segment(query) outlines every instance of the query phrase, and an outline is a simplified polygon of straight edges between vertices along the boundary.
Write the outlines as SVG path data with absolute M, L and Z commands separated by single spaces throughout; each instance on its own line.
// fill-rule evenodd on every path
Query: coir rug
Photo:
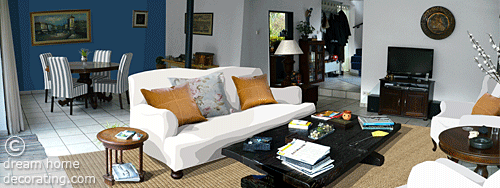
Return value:
M 385 163 L 381 166 L 376 166 L 359 164 L 326 187 L 358 187 L 362 188 L 371 187 L 396 187 L 406 184 L 410 172 L 413 166 L 424 161 L 432 161 L 437 159 L 447 157 L 439 148 L 436 152 L 431 151 L 433 146 L 430 135 L 430 128 L 410 125 L 403 125 L 400 131 L 376 151 L 385 156 Z M 179 180 L 175 180 L 170 177 L 171 170 L 164 164 L 146 155 L 144 161 L 144 168 L 146 172 L 145 181 L 140 183 L 130 183 L 118 182 L 112 187 L 167 187 L 171 188 L 210 187 L 227 187 L 229 188 L 240 187 L 240 179 L 248 175 L 259 174 L 258 172 L 230 158 L 226 158 L 184 170 L 184 177 Z M 74 188 L 85 187 L 107 187 L 103 181 L 102 175 L 105 174 L 105 156 L 104 151 L 95 152 L 75 155 L 63 156 L 59 157 L 61 161 L 79 161 L 80 165 L 80 169 L 66 169 L 67 177 L 78 176 L 96 176 L 96 184 L 73 184 Z M 124 152 L 124 162 L 131 162 L 138 168 L 138 149 Z

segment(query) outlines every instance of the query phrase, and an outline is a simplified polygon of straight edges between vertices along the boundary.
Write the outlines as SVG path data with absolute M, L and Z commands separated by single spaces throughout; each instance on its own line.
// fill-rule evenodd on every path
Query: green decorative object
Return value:
M 297 28 L 296 28 L 301 34 L 301 38 L 303 39 L 307 39 L 309 34 L 312 34 L 315 29 L 313 26 L 306 22 L 302 21 L 301 21 L 297 24 Z

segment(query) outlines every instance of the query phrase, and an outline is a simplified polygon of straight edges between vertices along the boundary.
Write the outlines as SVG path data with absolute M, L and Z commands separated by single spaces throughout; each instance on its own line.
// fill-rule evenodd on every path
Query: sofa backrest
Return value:
M 169 78 L 195 78 L 211 74 L 217 72 L 222 72 L 225 79 L 224 85 L 226 97 L 232 108 L 240 110 L 239 100 L 234 83 L 232 80 L 231 76 L 235 76 L 239 77 L 244 76 L 250 76 L 261 75 L 262 71 L 258 68 L 242 67 L 236 67 L 232 66 L 230 67 L 222 67 L 205 70 L 181 68 L 172 68 L 156 70 L 146 71 L 129 76 L 129 89 L 131 108 L 139 104 L 144 104 L 146 103 L 140 89 L 153 89 L 171 87 L 172 85 L 169 80 Z
M 488 93 L 496 97 L 500 97 L 500 84 L 499 84 L 493 79 L 488 75 L 486 75 L 483 80 L 482 87 L 477 99 L 475 102 L 481 98 L 485 93 Z

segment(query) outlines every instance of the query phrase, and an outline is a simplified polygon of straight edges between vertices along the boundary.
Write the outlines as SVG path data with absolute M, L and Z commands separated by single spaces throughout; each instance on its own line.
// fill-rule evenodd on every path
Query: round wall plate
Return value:
M 430 8 L 425 11 L 421 18 L 421 23 L 420 21 L 422 31 L 430 38 L 438 40 L 446 38 L 451 35 L 454 30 L 455 26 L 455 19 L 452 13 L 447 9 L 443 7 L 439 6 L 435 6 Z

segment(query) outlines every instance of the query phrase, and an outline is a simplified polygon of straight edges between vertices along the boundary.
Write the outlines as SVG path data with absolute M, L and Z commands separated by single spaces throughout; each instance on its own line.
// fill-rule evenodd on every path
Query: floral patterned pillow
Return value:
M 234 111 L 230 107 L 225 96 L 224 89 L 224 78 L 223 73 L 217 72 L 209 75 L 197 78 L 190 79 L 182 78 L 169 78 L 169 79 L 173 86 L 183 84 L 188 82 L 190 87 L 191 93 L 199 109 L 204 117 L 213 117 L 217 116 L 226 115 L 231 113 Z

